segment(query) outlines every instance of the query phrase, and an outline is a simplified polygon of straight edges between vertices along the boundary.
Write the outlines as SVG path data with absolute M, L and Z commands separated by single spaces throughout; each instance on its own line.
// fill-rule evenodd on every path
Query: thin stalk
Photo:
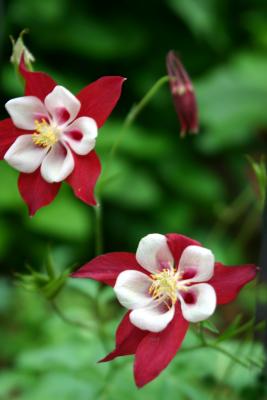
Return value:
M 157 80 L 154 84 L 140 101 L 132 107 L 126 116 L 122 126 L 122 128 L 112 146 L 109 153 L 100 184 L 98 188 L 98 193 L 101 191 L 103 184 L 107 179 L 105 175 L 108 170 L 109 172 L 109 167 L 126 133 L 128 128 L 132 125 L 138 116 L 148 104 L 159 90 L 170 80 L 169 76 L 164 76 Z
M 230 359 L 246 368 L 250 367 L 249 366 L 247 363 L 241 360 L 237 357 L 225 349 L 217 345 L 209 343 L 205 342 L 207 343 L 201 343 L 201 344 L 185 348 L 183 348 L 178 352 L 187 352 L 205 348 L 210 348 L 219 352 L 220 352 L 230 358 Z
M 98 205 L 94 207 L 95 217 L 95 255 L 97 256 L 103 253 L 103 226 L 102 205 L 99 199 L 98 204 Z
M 92 329 L 92 325 L 91 324 L 87 324 L 81 321 L 74 319 L 73 319 L 65 314 L 63 312 L 59 307 L 53 299 L 51 302 L 50 300 L 50 304 L 55 313 L 59 316 L 59 318 L 69 325 L 71 325 L 77 327 L 77 326 L 81 328 L 86 329 L 87 331 Z

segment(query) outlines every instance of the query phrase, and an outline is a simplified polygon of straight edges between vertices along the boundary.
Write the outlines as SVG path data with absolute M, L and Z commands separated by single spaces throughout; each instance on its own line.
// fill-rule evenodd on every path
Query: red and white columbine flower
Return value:
M 19 179 L 19 189 L 23 198 L 28 205 L 31 216 L 41 207 L 50 203 L 56 195 L 60 187 L 62 181 L 66 180 L 73 189 L 76 196 L 89 205 L 95 205 L 94 188 L 101 170 L 100 162 L 94 150 L 98 130 L 103 124 L 115 106 L 120 96 L 122 84 L 125 79 L 118 76 L 103 77 L 84 88 L 76 96 L 64 87 L 57 85 L 55 81 L 47 75 L 41 72 L 31 72 L 27 70 L 22 58 L 20 66 L 20 71 L 26 81 L 25 96 L 13 99 L 6 103 L 6 108 L 11 118 L 0 122 L 0 158 L 5 160 L 11 166 L 21 172 Z
M 163 369 L 168 365 L 180 348 L 190 323 L 204 320 L 211 316 L 215 310 L 217 304 L 225 304 L 234 300 L 241 288 L 255 277 L 257 268 L 253 265 L 245 265 L 233 267 L 227 267 L 215 261 L 211 251 L 202 247 L 199 242 L 178 234 L 150 234 L 142 239 L 138 246 L 136 254 L 121 252 L 105 254 L 94 259 L 72 274 L 73 277 L 94 279 L 112 286 L 120 303 L 129 310 L 119 325 L 116 335 L 116 348 L 101 361 L 109 361 L 119 356 L 135 354 L 134 373 L 137 386 L 141 387 L 158 376 Z

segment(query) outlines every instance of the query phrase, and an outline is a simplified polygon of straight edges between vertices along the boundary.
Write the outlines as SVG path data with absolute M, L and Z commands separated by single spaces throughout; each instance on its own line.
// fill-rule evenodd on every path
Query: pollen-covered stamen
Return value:
M 176 271 L 172 268 L 170 269 L 164 269 L 159 273 L 151 275 L 151 278 L 153 281 L 149 289 L 149 293 L 153 299 L 157 300 L 161 300 L 167 302 L 169 299 L 173 305 L 177 299 L 177 278 Z
M 59 131 L 57 127 L 52 126 L 43 118 L 40 123 L 37 119 L 34 121 L 36 128 L 36 129 L 32 136 L 32 139 L 34 143 L 35 144 L 42 147 L 52 147 L 59 139 Z

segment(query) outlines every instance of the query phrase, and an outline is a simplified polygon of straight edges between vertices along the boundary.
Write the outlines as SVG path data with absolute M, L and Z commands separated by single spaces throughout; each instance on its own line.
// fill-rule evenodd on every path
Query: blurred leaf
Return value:
M 157 160 L 161 157 L 168 155 L 172 149 L 170 140 L 162 132 L 148 131 L 139 126 L 134 125 L 127 128 L 118 147 L 118 152 L 132 157 L 138 160 L 151 161 Z M 99 138 L 97 144 L 97 149 L 101 152 L 108 153 L 123 130 L 122 123 L 116 122 L 107 122 L 101 129 Z
M 203 327 L 213 333 L 218 334 L 220 333 L 218 329 L 214 323 L 209 319 L 210 320 L 206 320 L 202 322 Z
M 206 132 L 199 136 L 199 142 L 202 150 L 209 152 L 216 152 L 231 147 L 244 145 L 248 142 L 258 129 L 267 124 L 267 117 L 265 104 L 267 96 L 267 86 L 265 77 L 265 73 L 267 66 L 267 57 L 260 54 L 255 54 L 243 53 L 235 56 L 227 65 L 221 66 L 200 80 L 196 87 L 197 95 L 201 112 L 201 120 L 205 128 Z
M 223 186 L 218 177 L 209 169 L 203 166 L 199 162 L 198 164 L 192 159 L 188 155 L 185 159 L 183 154 L 177 154 L 177 161 L 170 159 L 160 165 L 160 172 L 165 181 L 168 183 L 173 190 L 178 193 L 193 199 L 197 199 L 198 204 L 203 203 L 208 203 L 212 198 L 214 203 L 216 199 L 222 199 L 224 195 L 224 191 Z
M 223 30 L 220 25 L 221 21 L 218 14 L 219 5 L 216 0 L 204 0 L 200 1 L 196 0 L 168 0 L 169 5 L 188 25 L 197 37 L 202 35 L 206 40 L 214 45 L 218 43 L 222 46 L 227 39 Z M 216 35 L 212 34 L 216 29 Z
M 109 172 L 111 177 L 112 175 L 117 177 L 109 184 L 103 186 L 103 196 L 113 202 L 130 209 L 147 209 L 152 207 L 156 207 L 160 200 L 161 196 L 161 191 L 152 176 L 145 172 L 131 166 L 121 161 L 113 160 L 112 165 Z
M 13 169 L 8 165 L 4 162 L 0 162 L 0 184 L 1 188 L 0 193 L 0 209 L 10 210 L 11 209 L 15 209 L 19 208 L 23 206 L 22 199 L 20 198 L 17 186 L 18 172 Z
M 28 227 L 35 232 L 37 232 L 62 239 L 72 241 L 88 240 L 91 230 L 91 216 L 88 212 L 88 206 L 86 206 L 77 200 L 71 192 L 66 188 L 62 188 L 56 200 L 46 208 L 42 209 L 31 219 L 25 217 L 25 222 Z
M 21 395 L 24 391 L 29 390 L 33 386 L 35 379 L 33 376 L 31 376 L 24 371 L 20 371 L 2 371 L 0 377 L 0 400 L 8 400 L 18 396 L 21 398 Z
M 267 188 L 267 171 L 266 164 L 264 156 L 263 155 L 258 163 L 249 156 L 247 156 L 247 158 L 255 174 L 257 181 L 259 191 L 260 203 L 262 209 L 262 211 L 264 207 Z
M 30 391 L 29 389 L 21 399 L 22 400 L 46 400 L 50 399 L 71 400 L 75 399 L 80 400 L 86 400 L 95 398 L 95 396 L 97 389 L 97 382 L 90 382 L 90 379 L 85 380 L 78 377 L 74 377 L 68 373 L 58 371 L 57 373 L 53 371 L 44 375 L 42 380 L 36 380 Z

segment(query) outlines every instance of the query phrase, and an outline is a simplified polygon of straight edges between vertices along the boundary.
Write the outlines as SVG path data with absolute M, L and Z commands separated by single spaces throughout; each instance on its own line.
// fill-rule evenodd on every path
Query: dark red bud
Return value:
M 188 75 L 179 58 L 174 51 L 170 51 L 167 55 L 166 61 L 168 74 L 170 79 L 170 87 L 174 103 L 175 108 L 179 118 L 181 125 L 181 137 L 185 136 L 189 132 L 194 133 L 198 133 L 198 112 L 196 100 L 193 86 L 191 81 Z

